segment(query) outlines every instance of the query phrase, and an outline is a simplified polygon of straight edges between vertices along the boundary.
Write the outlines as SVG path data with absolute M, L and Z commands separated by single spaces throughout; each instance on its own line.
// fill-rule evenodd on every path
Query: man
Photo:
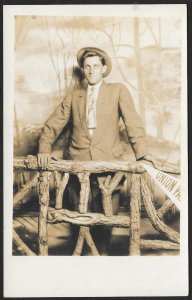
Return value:
M 119 133 L 119 120 L 122 116 L 128 137 L 137 160 L 141 159 L 152 160 L 154 159 L 148 154 L 148 150 L 145 132 L 141 121 L 134 107 L 129 91 L 123 84 L 117 83 L 106 83 L 103 79 L 111 72 L 111 61 L 107 53 L 100 49 L 92 47 L 87 47 L 79 50 L 77 58 L 78 63 L 84 74 L 88 84 L 87 88 L 79 88 L 66 97 L 56 110 L 46 122 L 43 129 L 40 139 L 39 144 L 38 163 L 43 169 L 47 168 L 51 160 L 51 153 L 52 145 L 72 116 L 72 121 L 73 127 L 70 145 L 68 151 L 68 159 L 80 161 L 101 160 L 123 160 L 123 150 Z M 98 181 L 102 183 L 105 177 L 92 175 L 91 180 L 91 184 L 92 198 L 90 204 L 90 210 L 96 212 L 102 212 L 101 196 L 98 185 Z M 74 179 L 71 183 L 74 206 L 76 210 L 78 203 L 78 192 L 77 188 L 78 184 Z M 115 190 L 112 201 L 114 214 L 118 212 L 119 193 Z

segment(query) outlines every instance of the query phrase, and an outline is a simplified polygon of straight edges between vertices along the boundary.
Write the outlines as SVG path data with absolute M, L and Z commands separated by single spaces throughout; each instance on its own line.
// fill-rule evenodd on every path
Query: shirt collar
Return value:
M 94 90 L 99 89 L 102 83 L 103 83 L 103 78 L 101 81 L 94 85 L 89 85 L 88 83 L 88 91 L 91 90 L 92 87 L 94 87 Z

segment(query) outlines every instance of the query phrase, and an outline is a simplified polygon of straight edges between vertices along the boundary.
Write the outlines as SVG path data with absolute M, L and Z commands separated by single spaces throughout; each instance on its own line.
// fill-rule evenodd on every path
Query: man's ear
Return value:
M 84 74 L 84 70 L 82 66 L 81 68 L 80 68 L 82 73 Z
M 106 71 L 107 69 L 107 66 L 105 65 L 103 65 L 102 71 L 103 75 Z

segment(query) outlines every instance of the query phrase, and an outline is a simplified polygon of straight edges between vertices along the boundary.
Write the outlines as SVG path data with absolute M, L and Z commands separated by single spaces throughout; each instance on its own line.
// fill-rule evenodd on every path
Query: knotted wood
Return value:
M 139 161 L 133 164 L 128 163 L 125 161 L 81 161 L 59 160 L 52 160 L 46 171 L 54 171 L 70 173 L 76 174 L 77 173 L 89 173 L 118 172 L 127 172 L 135 174 L 141 174 L 147 171 L 144 168 L 141 164 L 143 162 L 153 167 L 153 164 L 144 160 L 143 161 Z M 13 164 L 14 170 L 26 170 L 41 171 L 41 169 L 38 165 L 37 161 L 37 157 L 29 155 L 26 157 L 20 157 L 14 158 Z M 180 174 L 180 171 L 177 166 L 169 163 L 165 163 L 163 164 L 157 165 L 157 169 L 169 173 L 176 174 Z
M 83 162 L 59 160 L 52 160 L 47 170 L 42 172 L 37 163 L 37 158 L 33 156 L 14 158 L 14 170 L 41 171 L 39 178 L 38 190 L 39 194 L 40 209 L 38 226 L 39 236 L 39 255 L 48 255 L 47 216 L 50 223 L 65 222 L 80 225 L 80 232 L 74 255 L 81 255 L 84 241 L 86 241 L 93 255 L 99 255 L 87 226 L 96 225 L 105 225 L 123 227 L 130 227 L 130 255 L 140 255 L 140 247 L 145 248 L 159 249 L 159 247 L 165 249 L 178 250 L 179 246 L 179 234 L 160 220 L 169 208 L 170 203 L 166 202 L 157 212 L 152 201 L 152 196 L 144 180 L 138 175 L 146 172 L 142 165 L 142 161 L 137 162 L 131 164 L 121 161 L 95 161 Z M 112 216 L 112 205 L 111 196 L 114 189 L 115 189 L 122 177 L 120 174 L 125 172 L 133 174 L 131 184 L 131 191 L 130 218 L 127 216 Z M 108 177 L 105 183 L 100 185 L 101 190 L 103 197 L 103 204 L 105 215 L 92 213 L 87 213 L 87 207 L 90 189 L 89 177 L 90 173 L 102 173 L 105 172 L 119 172 L 112 178 Z M 76 174 L 79 178 L 81 185 L 81 190 L 79 212 L 72 212 L 61 209 L 62 203 L 63 192 L 68 181 L 69 173 Z M 148 241 L 140 240 L 140 193 L 141 193 L 145 208 L 149 218 L 154 227 L 160 232 L 166 235 L 171 241 Z M 61 181 L 57 181 L 57 185 L 56 208 L 61 210 L 50 209 L 48 214 L 49 196 L 49 182 L 51 171 L 56 171 L 65 173 Z M 176 174 L 180 174 L 179 169 L 173 165 L 161 163 L 157 165 L 157 169 L 169 173 Z M 22 195 L 26 195 L 29 189 L 36 184 L 35 177 L 28 182 L 28 186 L 14 196 L 14 202 L 20 201 Z M 143 161 L 146 164 L 153 165 L 149 162 Z
M 66 209 L 63 209 L 59 210 L 59 211 L 49 207 L 48 214 L 48 223 L 59 223 L 63 222 L 81 226 L 104 225 L 113 227 L 119 227 L 126 228 L 130 226 L 130 217 L 128 216 L 119 216 L 113 215 L 115 216 L 108 217 L 103 214 L 99 213 L 92 213 L 88 212 L 84 214 L 81 214 L 75 211 L 70 211 Z
M 86 241 L 88 246 L 91 251 L 91 254 L 94 256 L 99 256 L 98 250 L 97 249 L 95 245 L 89 230 L 89 227 L 81 226 L 80 225 L 80 229 L 78 238 L 76 246 L 74 251 L 73 256 L 77 256 L 81 255 L 84 243 Z
M 80 194 L 79 206 L 78 209 L 81 214 L 86 213 L 88 208 L 88 204 L 90 189 L 90 181 L 89 179 L 90 173 L 77 173 L 77 175 L 79 179 L 81 187 Z
M 131 189 L 130 193 L 131 197 L 130 202 L 130 243 L 129 252 L 131 256 L 135 256 L 140 255 L 140 201 L 141 197 L 140 190 L 140 176 L 138 175 L 134 175 L 134 173 L 131 177 Z
M 180 239 L 180 237 L 179 233 L 162 222 L 158 215 L 158 213 L 155 208 L 152 201 L 151 194 L 143 178 L 141 177 L 140 176 L 141 186 L 141 193 L 144 205 L 148 216 L 151 222 L 155 229 L 167 236 L 170 240 L 174 242 L 179 243 Z
M 61 179 L 58 173 L 59 172 L 54 172 L 55 177 L 56 189 L 56 201 L 55 208 L 57 209 L 61 209 L 63 205 L 63 194 L 69 179 L 69 173 L 64 173 L 64 174 Z
M 49 182 L 51 173 L 46 171 L 40 173 L 38 187 L 39 199 L 40 207 L 38 223 L 39 246 L 39 255 L 44 256 L 48 255 L 48 242 L 47 223 L 47 216 L 49 201 Z

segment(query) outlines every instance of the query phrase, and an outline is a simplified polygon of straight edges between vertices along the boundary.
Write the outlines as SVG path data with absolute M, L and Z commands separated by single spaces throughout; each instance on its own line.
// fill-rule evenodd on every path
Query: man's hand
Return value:
M 164 159 L 161 159 L 153 155 L 149 154 L 139 159 L 140 160 L 144 160 L 148 161 L 152 163 L 154 167 L 158 169 L 163 167 L 166 162 Z
M 45 170 L 47 169 L 50 163 L 51 159 L 51 154 L 49 153 L 38 153 L 37 155 L 37 159 L 38 165 L 39 167 Z

